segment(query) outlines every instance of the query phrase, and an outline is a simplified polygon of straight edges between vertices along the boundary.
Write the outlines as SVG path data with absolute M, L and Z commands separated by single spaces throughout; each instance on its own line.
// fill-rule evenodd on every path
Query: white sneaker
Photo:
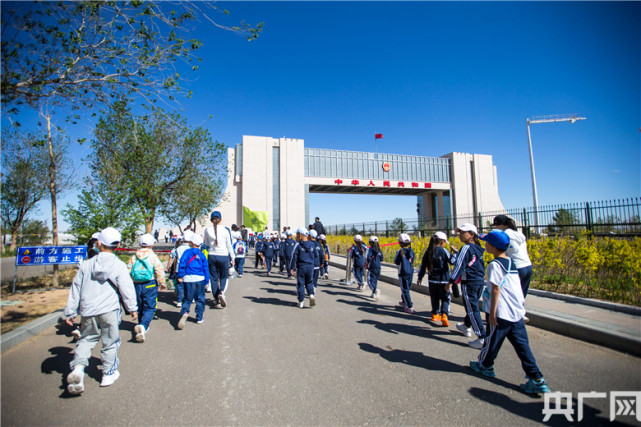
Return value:
M 84 376 L 84 368 L 80 366 L 76 366 L 68 376 L 67 379 L 68 384 L 67 389 L 70 394 L 76 395 L 81 394 L 84 390 L 84 382 L 83 384 Z
M 202 324 L 204 321 L 204 319 L 200 319 L 199 321 L 198 319 L 196 323 L 198 324 Z
M 120 376 L 119 371 L 116 370 L 113 375 L 105 375 L 103 374 L 101 383 L 100 384 L 101 387 L 106 387 L 112 385 L 119 377 Z
M 74 340 L 76 340 L 80 339 L 81 335 L 81 331 L 78 329 L 74 329 L 71 333 L 72 336 Z
M 301 309 L 305 308 L 304 307 L 304 301 L 305 300 L 301 301 L 298 303 L 298 307 Z
M 227 304 L 224 296 L 222 293 L 218 295 L 218 300 L 223 308 L 227 306 Z
M 145 334 L 146 330 L 144 326 L 144 325 L 139 324 L 141 325 L 137 325 L 134 327 L 134 331 L 136 334 L 135 338 L 137 342 L 142 343 L 145 341 Z
M 177 301 L 175 304 L 177 308 L 178 306 L 178 308 L 182 307 L 182 303 L 181 301 Z
M 482 348 L 484 344 L 484 339 L 482 338 L 477 338 L 477 339 L 468 343 L 469 346 L 476 349 L 482 349 Z
M 380 301 L 380 291 L 378 288 L 375 292 L 375 294 L 374 299 L 378 301 L 379 299 Z
M 329 278 L 328 274 L 325 274 L 324 277 L 324 279 L 328 280 Z
M 467 328 L 464 323 L 457 323 L 456 327 L 463 335 L 467 337 L 471 337 L 472 333 L 472 329 L 471 328 Z
M 316 305 L 316 300 L 315 295 L 311 294 L 313 295 L 310 295 L 310 307 L 312 307 Z
M 181 317 L 178 323 L 177 327 L 182 330 L 185 326 L 189 315 L 188 313 L 184 313 Z

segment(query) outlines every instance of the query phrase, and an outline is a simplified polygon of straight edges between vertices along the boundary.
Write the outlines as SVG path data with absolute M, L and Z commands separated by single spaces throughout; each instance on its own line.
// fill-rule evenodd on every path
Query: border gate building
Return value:
M 268 228 L 279 231 L 284 226 L 298 227 L 313 223 L 313 217 L 309 210 L 309 193 L 383 194 L 417 196 L 417 210 L 419 218 L 441 229 L 452 228 L 458 224 L 445 224 L 445 217 L 473 216 L 478 212 L 504 210 L 498 194 L 497 173 L 491 155 L 460 153 L 453 152 L 440 157 L 432 157 L 310 148 L 306 148 L 302 139 L 243 136 L 242 143 L 228 149 L 228 182 L 223 198 L 216 209 L 222 212 L 224 224 L 243 224 L 243 206 L 249 210 L 267 212 L 269 217 Z M 201 220 L 201 226 L 210 225 L 208 217 Z

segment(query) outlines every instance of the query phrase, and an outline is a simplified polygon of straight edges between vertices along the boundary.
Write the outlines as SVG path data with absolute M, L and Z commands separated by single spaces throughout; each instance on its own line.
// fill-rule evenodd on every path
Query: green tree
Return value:
M 1 213 L 3 224 L 9 229 L 12 236 L 10 250 L 14 251 L 17 244 L 17 236 L 20 228 L 30 212 L 34 211 L 41 200 L 46 197 L 47 191 L 45 170 L 47 161 L 46 154 L 40 146 L 40 139 L 32 134 L 20 134 L 14 129 L 3 132 L 2 165 Z
M 139 210 L 144 219 L 146 232 L 151 233 L 157 215 L 163 206 L 177 206 L 181 197 L 189 196 L 194 191 L 194 199 L 208 209 L 214 204 L 221 191 L 207 193 L 201 190 L 220 188 L 227 171 L 226 146 L 213 140 L 206 129 L 201 127 L 190 129 L 183 118 L 177 114 L 155 109 L 148 115 L 137 117 L 132 115 L 126 103 L 118 101 L 106 116 L 100 118 L 95 131 L 95 137 L 91 142 L 94 153 L 90 167 L 94 182 L 129 196 L 128 201 Z M 193 208 L 185 207 L 175 215 L 191 217 L 196 213 Z M 214 181 L 205 182 L 203 178 Z
M 553 215 L 552 222 L 548 227 L 549 232 L 553 233 L 566 232 L 576 231 L 576 227 L 570 227 L 573 225 L 578 223 L 578 219 L 576 214 L 565 208 L 561 208 Z
M 47 240 L 49 233 L 49 229 L 47 225 L 44 221 L 40 220 L 28 220 L 24 222 L 22 229 L 23 240 L 23 244 L 36 245 L 41 244 Z
M 393 232 L 398 234 L 406 232 L 409 228 L 402 218 L 398 217 L 394 219 L 390 225 L 390 230 Z

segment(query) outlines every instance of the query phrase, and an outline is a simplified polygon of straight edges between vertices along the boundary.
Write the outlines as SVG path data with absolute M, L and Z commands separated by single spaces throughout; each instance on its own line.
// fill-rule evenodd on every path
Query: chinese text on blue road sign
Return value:
M 35 246 L 33 247 L 19 247 L 16 258 L 16 266 L 44 265 L 65 264 L 77 264 L 88 255 L 86 246 Z

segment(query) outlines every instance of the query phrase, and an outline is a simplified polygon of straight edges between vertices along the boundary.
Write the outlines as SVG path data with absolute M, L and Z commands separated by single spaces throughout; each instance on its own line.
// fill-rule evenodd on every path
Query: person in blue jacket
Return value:
M 328 273 L 329 269 L 329 263 L 331 256 L 329 247 L 326 240 L 326 235 L 322 234 L 318 236 L 318 240 L 322 247 L 324 254 L 324 265 L 321 271 L 320 277 L 325 279 L 329 279 Z
M 309 234 L 308 239 L 315 245 L 315 249 L 316 253 L 314 266 L 313 279 L 314 288 L 317 288 L 319 276 L 322 269 L 324 265 L 324 252 L 320 243 L 316 238 L 319 234 L 313 229 L 309 230 Z
M 451 284 L 461 282 L 461 292 L 466 312 L 464 323 L 459 323 L 455 326 L 465 337 L 471 337 L 472 329 L 478 338 L 467 344 L 472 347 L 480 350 L 483 346 L 485 335 L 485 330 L 479 309 L 479 300 L 482 294 L 485 283 L 484 249 L 480 244 L 477 228 L 472 224 L 463 224 L 454 230 L 459 233 L 460 240 L 465 244 L 458 253 L 454 251 L 456 255 L 456 262 L 451 274 L 447 291 L 451 291 Z
M 203 237 L 193 232 L 190 236 L 190 248 L 183 253 L 180 259 L 178 270 L 178 281 L 184 282 L 185 293 L 178 323 L 178 329 L 184 329 L 189 315 L 192 300 L 196 300 L 196 322 L 199 324 L 203 323 L 203 317 L 205 306 L 205 284 L 209 283 L 210 278 L 208 261 L 204 254 L 199 248 L 203 241 Z
M 401 233 L 398 239 L 401 248 L 397 251 L 395 258 L 394 263 L 399 266 L 399 283 L 401 290 L 401 300 L 398 304 L 408 313 L 415 314 L 410 294 L 410 290 L 414 271 L 413 264 L 415 258 L 415 254 L 411 248 L 411 239 L 409 235 L 404 233 Z
M 287 278 L 290 279 L 292 278 L 292 271 L 296 267 L 291 265 L 291 261 L 293 254 L 294 248 L 296 245 L 296 241 L 292 238 L 294 233 L 290 230 L 287 230 L 286 233 L 287 238 L 281 246 L 283 251 L 285 262 L 284 260 L 285 267 L 287 271 Z M 281 269 L 283 266 L 281 263 Z
M 350 250 L 350 256 L 352 259 L 352 268 L 354 276 L 358 286 L 358 291 L 363 291 L 364 287 L 363 279 L 365 259 L 365 253 L 367 249 L 365 245 L 362 240 L 362 236 L 358 234 L 354 237 L 354 243 Z
M 372 291 L 371 297 L 378 301 L 380 298 L 380 291 L 377 287 L 377 283 L 381 273 L 381 265 L 383 258 L 382 252 L 379 245 L 377 236 L 371 236 L 369 240 L 369 247 L 365 256 L 365 266 L 367 273 L 368 285 Z
M 261 233 L 256 236 L 255 251 L 255 268 L 258 268 L 259 262 L 261 266 L 261 269 L 264 265 L 264 261 L 261 253 L 263 242 Z
M 315 260 L 317 253 L 314 243 L 308 241 L 308 230 L 303 227 L 298 228 L 296 237 L 297 243 L 294 248 L 290 264 L 291 269 L 296 268 L 297 285 L 298 307 L 302 309 L 304 306 L 305 291 L 306 289 L 310 299 L 310 308 L 316 305 L 315 291 L 313 284 L 313 275 Z
M 431 321 L 434 322 L 442 321 L 442 326 L 449 327 L 449 322 L 448 318 L 451 299 L 451 292 L 447 290 L 449 284 L 450 274 L 449 265 L 453 263 L 453 258 L 444 246 L 447 244 L 447 235 L 443 232 L 437 231 L 431 238 L 427 249 L 423 257 L 418 274 L 417 286 L 420 286 L 426 272 L 428 273 L 428 283 L 432 309 Z
M 272 264 L 275 253 L 275 246 L 271 238 L 270 234 L 265 233 L 263 237 L 263 241 L 260 252 L 264 258 L 266 269 L 266 275 L 268 276 L 271 274 Z

